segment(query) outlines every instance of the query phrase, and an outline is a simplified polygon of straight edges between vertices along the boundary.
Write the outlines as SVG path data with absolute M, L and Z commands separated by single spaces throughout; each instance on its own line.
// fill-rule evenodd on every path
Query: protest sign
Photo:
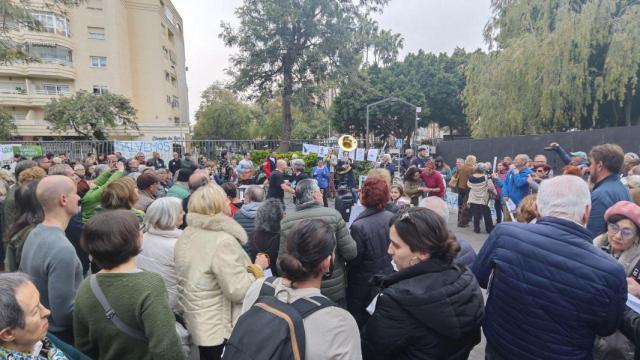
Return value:
M 379 149 L 369 149 L 367 153 L 367 161 L 372 162 L 376 162 L 378 158 Z
M 365 159 L 365 149 L 363 148 L 359 148 L 354 151 L 356 151 L 355 158 L 356 161 L 364 161 Z
M 30 158 L 43 155 L 43 151 L 41 146 L 39 145 L 12 145 L 13 147 L 13 153 L 22 155 L 23 157 Z
M 145 158 L 149 159 L 153 157 L 153 152 L 159 152 L 161 158 L 167 161 L 172 158 L 173 147 L 172 149 L 173 142 L 168 140 L 148 141 L 116 141 L 114 143 L 114 152 L 118 152 L 122 153 L 122 156 L 128 159 L 135 157 L 138 152 L 142 152 L 145 156 Z
M 0 161 L 10 161 L 13 159 L 14 153 L 14 146 L 19 147 L 22 145 L 18 144 L 19 145 L 12 144 L 4 144 L 0 145 Z

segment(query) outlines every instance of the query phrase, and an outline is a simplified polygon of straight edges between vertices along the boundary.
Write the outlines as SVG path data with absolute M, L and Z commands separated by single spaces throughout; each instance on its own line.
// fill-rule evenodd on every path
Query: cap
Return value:
M 581 158 L 585 161 L 589 160 L 588 159 L 587 154 L 585 152 L 581 151 L 576 151 L 578 152 L 571 152 L 570 155 L 572 156 L 576 156 Z
M 427 150 L 428 150 L 428 146 L 424 145 L 420 145 L 418 148 L 418 151 Z
M 606 222 L 611 217 L 615 215 L 620 215 L 624 216 L 630 220 L 640 229 L 640 206 L 636 205 L 636 204 L 629 201 L 619 201 L 608 209 L 605 213 L 604 217 Z

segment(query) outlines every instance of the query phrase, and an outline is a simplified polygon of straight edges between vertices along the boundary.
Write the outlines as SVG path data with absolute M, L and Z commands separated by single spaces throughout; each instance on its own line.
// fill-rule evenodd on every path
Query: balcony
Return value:
M 21 63 L 15 63 L 4 66 L 0 66 L 0 75 L 42 78 L 75 80 L 76 74 L 71 62 L 60 59 L 41 59 L 41 62 Z
M 32 90 L 28 93 L 23 90 L 16 90 L 0 89 L 0 106 L 13 106 L 36 107 L 43 107 L 49 103 L 54 98 L 71 95 L 71 92 L 67 91 L 39 90 Z

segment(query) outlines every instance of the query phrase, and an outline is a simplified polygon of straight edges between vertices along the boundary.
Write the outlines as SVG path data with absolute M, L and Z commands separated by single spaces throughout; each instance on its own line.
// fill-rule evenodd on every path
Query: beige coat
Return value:
M 234 324 L 241 311 L 243 299 L 247 291 L 256 278 L 246 270 L 251 261 L 242 247 L 247 241 L 247 234 L 236 221 L 224 214 L 213 216 L 189 213 L 187 217 L 188 226 L 178 240 L 175 247 L 175 265 L 178 278 L 177 290 L 178 294 L 178 307 L 183 314 L 194 344 L 201 346 L 216 346 L 222 344 L 225 338 L 229 338 Z

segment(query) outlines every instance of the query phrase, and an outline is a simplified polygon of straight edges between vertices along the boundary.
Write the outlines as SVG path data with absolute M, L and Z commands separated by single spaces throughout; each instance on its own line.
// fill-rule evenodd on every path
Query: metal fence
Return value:
M 278 149 L 280 144 L 279 140 L 191 140 L 189 141 L 173 141 L 173 151 L 179 153 L 182 157 L 187 151 L 194 156 L 202 155 L 210 159 L 218 159 L 221 151 L 226 150 L 232 153 L 239 153 L 243 151 L 260 150 L 267 150 Z M 90 152 L 97 155 L 113 153 L 114 149 L 113 141 L 99 141 L 70 140 L 66 141 L 15 141 L 1 142 L 6 144 L 38 145 L 42 147 L 43 154 L 50 153 L 57 155 L 64 152 L 69 160 L 78 161 L 82 161 Z M 337 143 L 335 139 L 318 139 L 314 140 L 290 140 L 289 151 L 302 151 L 302 144 L 311 144 L 337 147 Z

